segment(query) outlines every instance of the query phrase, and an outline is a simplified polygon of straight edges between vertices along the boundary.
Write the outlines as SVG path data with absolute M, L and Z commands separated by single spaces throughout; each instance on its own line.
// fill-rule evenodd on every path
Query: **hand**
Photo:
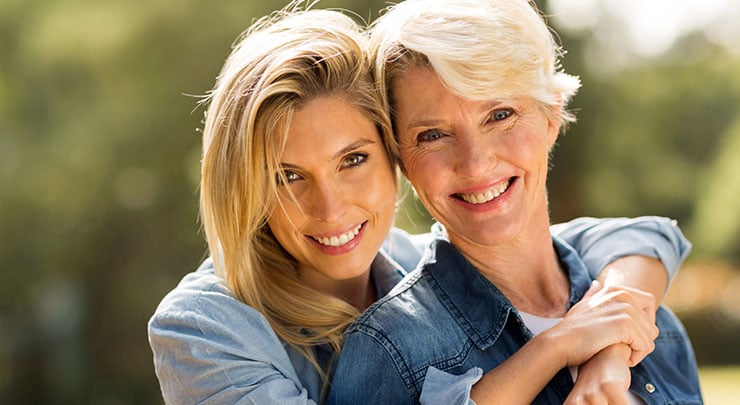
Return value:
M 655 296 L 648 292 L 635 288 L 617 285 L 605 285 L 602 290 L 620 290 L 625 291 L 631 294 L 635 300 L 635 302 L 643 311 L 651 324 L 656 324 L 656 314 L 658 306 Z
M 654 349 L 654 340 L 658 334 L 658 329 L 643 309 L 650 294 L 636 294 L 633 290 L 613 287 L 603 288 L 595 281 L 582 300 L 571 308 L 561 322 L 544 333 L 556 342 L 560 342 L 565 354 L 567 365 L 580 365 L 605 348 L 617 343 L 623 343 L 629 346 L 631 350 L 628 366 L 635 365 Z
M 624 299 L 630 300 L 622 294 L 628 293 L 634 301 L 634 304 L 643 311 L 649 325 L 646 330 L 648 334 L 649 342 L 647 350 L 635 350 L 635 345 L 630 345 L 632 348 L 632 352 L 629 357 L 628 367 L 633 367 L 654 350 L 654 341 L 657 337 L 659 333 L 656 323 L 656 313 L 657 309 L 655 296 L 652 294 L 639 289 L 616 285 L 611 286 L 607 285 L 596 292 L 590 299 L 590 305 L 598 305 L 606 300 L 615 299 L 621 300 Z
M 603 404 L 628 405 L 627 391 L 631 381 L 631 377 L 627 363 L 631 352 L 630 348 L 623 344 L 617 344 L 605 348 L 585 363 L 579 367 L 575 385 L 565 402 L 566 405 L 592 405 Z

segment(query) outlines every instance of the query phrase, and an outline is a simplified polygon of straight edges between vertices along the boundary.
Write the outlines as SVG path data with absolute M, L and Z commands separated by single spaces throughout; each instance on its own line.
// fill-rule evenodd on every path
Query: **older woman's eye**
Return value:
M 368 154 L 357 153 L 346 156 L 342 164 L 342 168 L 349 168 L 361 165 L 361 164 L 367 160 Z
M 494 111 L 491 115 L 491 119 L 494 121 L 499 121 L 504 120 L 509 117 L 513 114 L 513 110 L 506 108 L 508 109 L 498 109 Z
M 430 130 L 424 131 L 418 134 L 417 137 L 417 143 L 431 142 L 439 139 L 443 137 L 444 135 L 441 131 L 434 129 L 436 130 Z

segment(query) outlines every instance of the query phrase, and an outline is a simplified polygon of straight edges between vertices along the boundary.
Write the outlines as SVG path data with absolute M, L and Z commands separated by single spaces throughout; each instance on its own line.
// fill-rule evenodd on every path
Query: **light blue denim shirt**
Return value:
M 292 347 L 279 340 L 261 314 L 235 298 L 223 279 L 214 273 L 212 262 L 209 258 L 196 271 L 185 276 L 176 288 L 163 299 L 148 324 L 149 340 L 154 356 L 155 371 L 166 403 L 248 403 L 310 404 L 319 402 L 323 384 L 316 370 Z M 602 220 L 583 218 L 553 228 L 581 252 L 596 274 L 600 268 L 612 260 L 628 254 L 640 254 L 661 259 L 672 278 L 690 246 L 674 223 L 667 219 L 658 217 L 642 217 L 634 219 L 621 218 Z M 385 295 L 405 274 L 416 266 L 423 250 L 433 239 L 432 234 L 412 235 L 394 228 L 373 264 L 372 273 L 380 296 Z M 332 355 L 324 348 L 317 348 L 317 358 L 325 360 Z M 379 386 L 377 382 L 363 383 L 375 387 Z
M 369 308 L 347 331 L 344 348 L 336 369 L 328 402 L 334 404 L 378 403 L 389 404 L 470 404 L 470 389 L 483 373 L 502 363 L 533 337 L 517 311 L 500 291 L 476 270 L 472 264 L 447 241 L 440 226 L 438 238 L 425 253 L 419 268 L 407 276 L 391 293 Z M 660 307 L 655 318 L 660 331 L 655 350 L 631 371 L 632 378 L 630 390 L 648 404 L 702 404 L 694 354 L 683 326 L 667 308 Z M 570 306 L 578 302 L 589 287 L 592 279 L 578 253 L 560 238 L 553 236 L 553 244 L 570 280 Z M 563 402 L 574 385 L 568 369 L 561 369 L 538 395 L 534 404 L 558 404 Z

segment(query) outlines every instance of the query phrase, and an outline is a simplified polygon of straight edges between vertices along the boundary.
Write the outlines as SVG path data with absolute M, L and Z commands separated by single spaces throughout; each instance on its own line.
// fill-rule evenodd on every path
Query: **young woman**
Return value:
M 166 403 L 193 403 L 205 401 L 217 403 L 312 403 L 322 401 L 335 357 L 341 347 L 343 332 L 366 307 L 385 294 L 418 262 L 425 237 L 412 237 L 391 227 L 397 201 L 396 148 L 387 114 L 371 78 L 363 32 L 350 18 L 337 11 L 305 10 L 292 6 L 260 20 L 240 37 L 206 100 L 208 107 L 204 129 L 201 192 L 201 216 L 212 258 L 188 276 L 162 300 L 149 324 L 149 338 L 157 374 Z M 597 273 L 606 262 L 600 259 L 635 253 L 661 258 L 672 275 L 689 247 L 677 227 L 658 217 L 633 220 L 580 220 L 565 226 L 569 240 L 600 264 L 592 269 Z M 656 283 L 659 289 L 666 288 L 666 272 L 656 259 L 632 257 L 643 262 L 630 268 L 614 263 L 609 272 L 621 273 L 627 268 L 664 278 Z

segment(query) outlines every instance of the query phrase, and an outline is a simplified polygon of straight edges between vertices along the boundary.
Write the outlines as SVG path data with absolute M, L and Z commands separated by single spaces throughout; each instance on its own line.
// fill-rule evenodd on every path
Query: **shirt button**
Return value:
M 656 389 L 656 388 L 653 384 L 649 383 L 648 382 L 645 386 L 646 391 L 649 393 L 654 393 Z

